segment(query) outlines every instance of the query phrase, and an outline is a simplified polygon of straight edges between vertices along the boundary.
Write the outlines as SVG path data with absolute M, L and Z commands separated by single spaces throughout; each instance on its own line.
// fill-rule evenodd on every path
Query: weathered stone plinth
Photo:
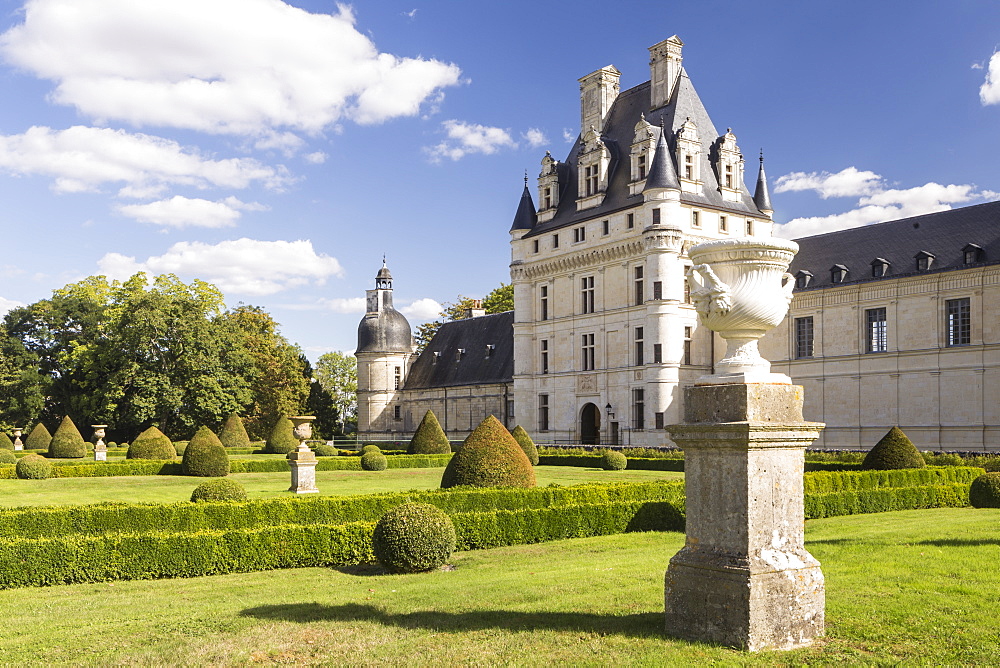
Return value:
M 686 545 L 671 559 L 665 579 L 666 632 L 685 639 L 718 643 L 754 651 L 764 649 L 791 649 L 809 645 L 824 632 L 825 586 L 819 563 L 804 548 L 803 480 L 804 449 L 816 439 L 824 425 L 802 420 L 802 387 L 776 384 L 699 385 L 685 390 L 685 423 L 668 427 L 673 440 L 685 451 L 686 509 Z
M 301 448 L 287 455 L 291 469 L 291 485 L 288 491 L 299 494 L 318 493 L 315 471 L 317 461 L 314 453 L 309 448 Z
M 107 461 L 107 449 L 106 445 L 102 443 L 97 443 L 99 444 L 95 445 L 94 456 L 95 461 Z

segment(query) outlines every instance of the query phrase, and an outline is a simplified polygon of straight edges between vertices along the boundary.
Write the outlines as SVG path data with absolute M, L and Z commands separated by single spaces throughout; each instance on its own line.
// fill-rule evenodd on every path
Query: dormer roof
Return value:
M 529 230 L 533 228 L 537 221 L 537 213 L 527 183 L 527 177 L 525 177 L 525 184 L 510 231 L 521 230 Z

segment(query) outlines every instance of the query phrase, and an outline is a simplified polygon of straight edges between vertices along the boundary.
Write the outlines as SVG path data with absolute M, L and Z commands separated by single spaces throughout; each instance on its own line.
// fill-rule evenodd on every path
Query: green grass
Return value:
M 93 478 L 58 478 L 43 480 L 0 480 L 0 506 L 58 505 L 109 502 L 152 502 L 163 503 L 189 500 L 192 490 L 206 479 L 186 476 L 124 476 Z M 346 495 L 438 488 L 444 468 L 392 469 L 380 472 L 342 471 L 317 471 L 317 484 L 321 494 Z M 541 486 L 557 483 L 565 486 L 588 482 L 623 482 L 683 478 L 681 473 L 649 471 L 621 471 L 615 472 L 582 468 L 542 466 L 536 468 L 537 485 Z M 233 474 L 229 477 L 246 486 L 250 498 L 267 498 L 289 495 L 290 473 L 255 473 Z
M 380 575 L 375 567 L 337 571 L 318 568 L 174 580 L 121 582 L 0 591 L 0 619 L 6 622 L 0 641 L 0 656 L 9 664 L 224 665 L 279 663 L 302 665 L 695 665 L 709 662 L 730 665 L 1000 664 L 1000 636 L 996 622 L 996 592 L 1000 586 L 1000 510 L 938 509 L 814 520 L 807 524 L 807 548 L 821 560 L 827 581 L 827 637 L 812 648 L 788 653 L 747 654 L 719 647 L 670 639 L 663 634 L 663 573 L 670 556 L 682 546 L 682 534 L 629 534 L 455 554 L 454 570 L 415 575 Z

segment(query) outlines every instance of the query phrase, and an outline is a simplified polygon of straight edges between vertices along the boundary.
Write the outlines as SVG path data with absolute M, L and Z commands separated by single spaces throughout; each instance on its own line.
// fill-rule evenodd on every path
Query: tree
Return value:
M 514 310 L 514 292 L 512 283 L 501 283 L 501 285 L 489 293 L 483 300 L 483 306 L 487 314 L 495 314 Z
M 10 431 L 16 428 L 24 429 L 29 424 L 36 421 L 44 408 L 47 384 L 47 379 L 38 372 L 38 357 L 27 350 L 20 341 L 7 335 L 6 328 L 0 323 L 0 430 Z
M 419 325 L 414 336 L 418 355 L 423 350 L 443 323 L 463 319 L 469 309 L 477 307 L 479 301 L 474 298 L 459 295 L 455 303 L 445 302 L 439 315 L 438 319 Z M 513 293 L 513 285 L 503 283 L 489 293 L 481 302 L 481 306 L 488 315 L 513 310 L 514 306 Z
M 357 404 L 357 360 L 353 355 L 336 351 L 323 354 L 317 361 L 313 374 L 321 386 L 330 396 L 339 418 L 339 426 L 338 431 L 342 434 L 347 433 L 352 424 L 356 426 Z

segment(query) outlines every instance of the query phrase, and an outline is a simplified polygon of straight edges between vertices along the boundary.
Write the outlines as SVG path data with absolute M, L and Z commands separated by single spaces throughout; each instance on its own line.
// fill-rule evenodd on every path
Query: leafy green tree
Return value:
M 445 302 L 439 315 L 438 319 L 419 325 L 414 335 L 418 353 L 423 350 L 443 323 L 463 319 L 469 309 L 478 307 L 476 298 L 459 295 L 455 303 Z M 491 292 L 481 301 L 481 306 L 487 314 L 496 314 L 514 309 L 513 285 L 503 283 Z
M 319 384 L 330 396 L 339 418 L 337 432 L 342 434 L 352 431 L 352 426 L 356 427 L 357 413 L 357 362 L 355 356 L 337 351 L 323 354 L 317 361 L 313 374 Z
M 0 323 L 0 429 L 10 431 L 16 428 L 22 428 L 38 419 L 45 405 L 45 397 L 49 383 L 48 379 L 39 373 L 37 356 L 26 349 L 20 341 L 7 335 L 5 327 Z
M 483 307 L 487 314 L 495 314 L 514 310 L 514 293 L 512 283 L 501 283 L 501 285 L 489 293 L 483 300 Z

